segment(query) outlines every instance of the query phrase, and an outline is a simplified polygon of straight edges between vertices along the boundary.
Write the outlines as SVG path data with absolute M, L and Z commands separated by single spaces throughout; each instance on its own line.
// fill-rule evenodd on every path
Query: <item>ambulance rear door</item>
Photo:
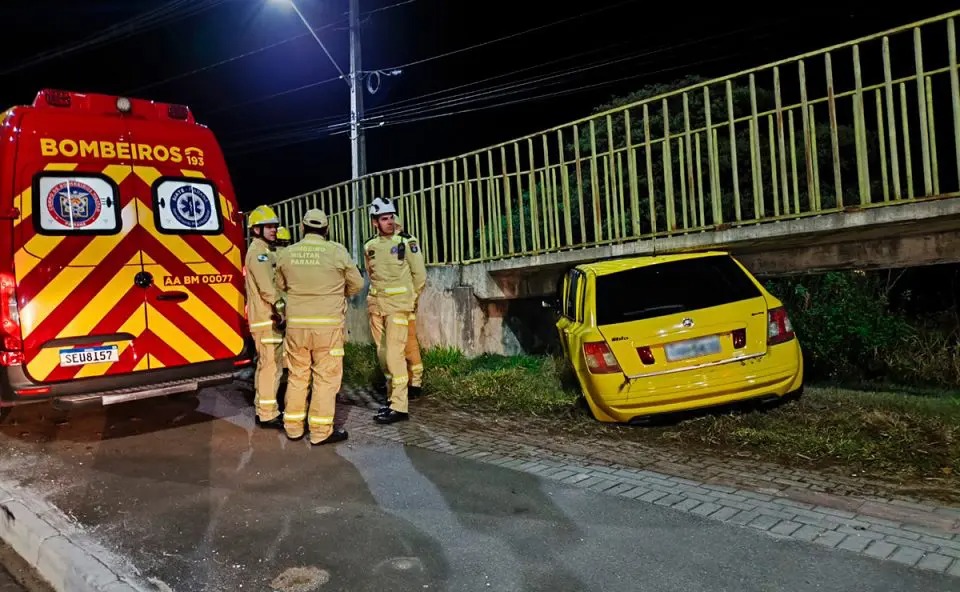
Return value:
M 26 373 L 33 381 L 43 383 L 126 374 L 149 369 L 148 351 L 152 337 L 146 327 L 145 293 L 142 287 L 143 269 L 137 234 L 138 207 L 131 190 L 132 167 L 111 156 L 129 140 L 121 125 L 109 125 L 78 110 L 75 105 L 40 106 L 24 113 L 15 166 L 15 207 L 20 210 L 14 233 L 17 294 Z
M 133 169 L 138 184 L 138 214 L 144 237 L 141 247 L 144 255 L 144 270 L 152 284 L 147 291 L 146 313 L 148 329 L 158 340 L 150 355 L 150 368 L 165 368 L 236 358 L 243 350 L 245 321 L 241 250 L 243 234 L 235 213 L 232 184 L 218 146 L 209 130 L 193 123 L 170 121 L 164 122 L 146 121 L 137 123 L 133 133 L 135 143 L 143 148 Z

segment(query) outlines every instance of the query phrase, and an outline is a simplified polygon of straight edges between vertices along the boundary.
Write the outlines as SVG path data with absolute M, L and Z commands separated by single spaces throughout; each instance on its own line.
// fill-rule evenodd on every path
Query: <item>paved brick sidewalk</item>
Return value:
M 823 475 L 812 472 L 790 471 L 776 465 L 730 460 L 690 458 L 625 441 L 613 454 L 557 438 L 494 428 L 487 417 L 481 424 L 470 414 L 433 410 L 427 401 L 412 404 L 412 421 L 383 427 L 373 423 L 369 410 L 380 407 L 372 390 L 345 386 L 340 396 L 342 404 L 337 414 L 345 418 L 345 426 L 352 431 L 526 472 L 586 489 L 655 504 L 762 531 L 775 537 L 801 540 L 960 577 L 960 508 L 941 506 L 899 496 L 885 496 L 881 484 Z M 619 464 L 612 459 L 642 459 L 640 468 Z

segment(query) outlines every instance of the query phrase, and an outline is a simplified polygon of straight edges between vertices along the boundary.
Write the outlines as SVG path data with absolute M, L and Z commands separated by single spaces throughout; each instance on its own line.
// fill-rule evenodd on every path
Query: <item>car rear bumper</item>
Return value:
M 236 374 L 252 364 L 253 351 L 252 344 L 248 341 L 240 355 L 234 358 L 155 370 L 135 372 L 119 375 L 80 379 L 48 384 L 34 382 L 26 374 L 22 366 L 0 367 L 0 407 L 8 407 L 53 400 L 65 406 L 74 406 L 84 404 L 101 404 L 106 405 L 153 397 L 193 391 L 202 388 L 231 382 Z
M 802 352 L 798 342 L 794 341 L 771 347 L 766 355 L 748 363 L 737 363 L 734 367 L 707 372 L 690 372 L 684 382 L 679 374 L 668 381 L 659 382 L 654 379 L 638 379 L 627 384 L 623 375 L 595 377 L 588 377 L 585 391 L 592 403 L 613 421 L 628 422 L 639 417 L 711 407 L 766 397 L 782 397 L 801 389 L 803 382 L 803 367 Z

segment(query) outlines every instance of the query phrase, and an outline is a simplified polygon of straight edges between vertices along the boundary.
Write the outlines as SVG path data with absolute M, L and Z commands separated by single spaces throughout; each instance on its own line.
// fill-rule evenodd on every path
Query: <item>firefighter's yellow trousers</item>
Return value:
M 284 345 L 288 374 L 284 414 L 284 428 L 289 438 L 300 438 L 304 433 L 304 421 L 309 425 L 309 435 L 311 443 L 318 443 L 333 434 L 336 396 L 340 389 L 342 379 L 344 348 L 344 331 L 342 327 L 302 328 L 287 328 L 285 335 Z M 308 387 L 310 391 L 310 404 L 307 410 Z
M 416 325 L 416 315 L 412 313 L 408 318 L 408 332 L 405 351 L 405 357 L 409 375 L 409 385 L 413 387 L 422 387 L 423 367 L 420 348 L 418 340 Z
M 261 333 L 252 336 L 256 346 L 257 361 L 254 379 L 255 395 L 255 407 L 258 418 L 264 422 L 272 420 L 280 415 L 279 407 L 277 399 L 281 375 L 281 367 L 283 355 L 282 337 L 277 333 Z
M 388 399 L 390 408 L 397 412 L 408 413 L 408 380 L 405 353 L 409 324 L 408 313 L 403 312 L 386 315 L 370 314 L 371 331 L 373 340 L 376 345 L 379 362 L 387 380 Z

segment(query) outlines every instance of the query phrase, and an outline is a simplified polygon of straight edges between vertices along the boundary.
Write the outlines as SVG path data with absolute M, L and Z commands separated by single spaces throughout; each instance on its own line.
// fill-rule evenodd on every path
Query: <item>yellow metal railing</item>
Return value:
M 960 91 L 955 20 L 959 10 L 895 29 L 648 98 L 536 134 L 447 159 L 372 174 L 275 203 L 283 224 L 298 235 L 298 222 L 308 208 L 319 207 L 330 215 L 332 238 L 350 246 L 353 191 L 364 205 L 376 195 L 396 198 L 402 222 L 423 243 L 428 265 L 477 262 L 717 229 L 960 194 Z M 365 207 L 360 207 L 360 243 L 371 233 Z

